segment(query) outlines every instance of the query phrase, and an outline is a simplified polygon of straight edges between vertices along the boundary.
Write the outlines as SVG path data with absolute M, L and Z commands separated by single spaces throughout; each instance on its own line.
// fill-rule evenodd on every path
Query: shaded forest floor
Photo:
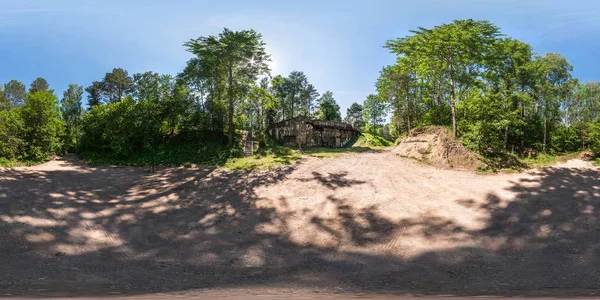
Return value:
M 532 170 L 525 173 L 484 176 L 472 173 L 437 169 L 395 156 L 388 150 L 360 152 L 329 159 L 306 156 L 299 159 L 298 163 L 265 171 L 248 172 L 209 168 L 164 168 L 152 174 L 140 167 L 90 167 L 73 158 L 52 161 L 40 166 L 0 170 L 0 294 L 83 295 L 90 296 L 190 291 L 196 289 L 262 289 L 313 290 L 341 293 L 361 293 L 439 295 L 558 296 L 589 295 L 600 291 L 600 172 L 586 161 L 572 160 L 556 166 Z

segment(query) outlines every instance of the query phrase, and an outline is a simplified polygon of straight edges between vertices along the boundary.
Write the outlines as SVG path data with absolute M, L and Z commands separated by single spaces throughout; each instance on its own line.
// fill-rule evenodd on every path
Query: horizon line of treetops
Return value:
M 188 40 L 183 46 L 195 56 L 188 61 L 182 72 L 175 76 L 147 72 L 130 75 L 124 69 L 116 68 L 86 88 L 71 83 L 60 101 L 43 78 L 35 79 L 27 93 L 24 83 L 12 80 L 0 88 L 0 157 L 7 160 L 42 161 L 59 152 L 73 151 L 125 158 L 167 147 L 199 144 L 222 139 L 229 149 L 234 149 L 234 138 L 239 130 L 250 128 L 260 133 L 274 122 L 302 115 L 320 119 L 342 121 L 340 108 L 330 91 L 320 95 L 303 72 L 293 71 L 286 77 L 279 75 L 271 77 L 269 67 L 270 57 L 260 34 L 252 30 L 232 31 L 225 28 L 220 34 Z M 485 155 L 509 152 L 520 154 L 540 152 L 561 152 L 600 148 L 600 129 L 597 112 L 600 107 L 600 85 L 596 82 L 581 83 L 570 74 L 573 68 L 563 56 L 554 53 L 538 56 L 529 44 L 503 36 L 498 28 L 489 22 L 468 19 L 440 25 L 429 29 L 418 27 L 405 37 L 387 41 L 384 46 L 397 56 L 396 64 L 384 67 L 375 83 L 376 93 L 368 96 L 362 104 L 354 103 L 347 110 L 345 121 L 366 130 L 396 139 L 417 127 L 432 125 L 448 126 L 466 146 Z M 82 102 L 85 89 L 90 110 L 84 110 Z M 388 113 L 392 116 L 389 124 L 383 124 Z M 230 150 L 229 155 L 238 155 L 237 150 Z

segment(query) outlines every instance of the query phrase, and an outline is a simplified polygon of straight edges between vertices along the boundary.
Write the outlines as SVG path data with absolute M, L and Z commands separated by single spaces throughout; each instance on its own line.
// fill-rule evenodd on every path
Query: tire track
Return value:
M 123 244 L 123 240 L 116 234 L 106 226 L 103 224 L 92 224 L 85 222 L 84 224 L 85 230 L 91 233 L 94 232 L 99 233 L 102 237 L 101 239 L 95 238 L 100 242 L 109 247 L 105 253 L 116 259 L 121 260 L 130 260 L 134 258 L 132 254 L 128 251 L 124 249 L 119 249 Z M 92 236 L 91 234 L 88 236 Z

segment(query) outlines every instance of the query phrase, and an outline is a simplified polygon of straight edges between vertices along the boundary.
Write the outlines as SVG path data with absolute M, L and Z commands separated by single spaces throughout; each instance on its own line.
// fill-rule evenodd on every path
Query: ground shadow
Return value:
M 305 182 L 310 181 L 315 181 L 328 188 L 329 189 L 334 190 L 345 187 L 349 187 L 366 183 L 366 181 L 351 179 L 347 178 L 348 173 L 346 172 L 326 173 L 328 174 L 324 175 L 319 172 L 314 171 L 312 172 L 313 178 L 304 178 L 297 180 Z
M 467 229 L 457 220 L 431 215 L 418 215 L 403 219 L 386 218 L 376 206 L 360 207 L 336 193 L 326 199 L 334 210 L 330 216 L 317 215 L 315 210 L 293 211 L 291 200 L 284 196 L 277 199 L 279 209 L 266 205 L 257 190 L 279 183 L 295 171 L 294 166 L 259 172 L 243 172 L 209 169 L 169 168 L 151 174 L 142 169 L 76 166 L 60 171 L 3 170 L 0 175 L 0 291 L 14 294 L 107 295 L 114 292 L 131 293 L 166 292 L 203 288 L 247 286 L 274 286 L 334 289 L 345 292 L 439 295 L 556 295 L 560 296 L 587 295 L 600 290 L 600 176 L 596 169 L 549 168 L 538 170 L 536 175 L 513 183 L 509 190 L 517 195 L 515 199 L 504 199 L 491 192 L 483 203 L 477 199 L 456 199 L 456 203 L 485 216 L 479 229 Z M 321 244 L 293 240 L 292 233 L 303 229 L 289 222 L 301 214 L 318 233 L 330 236 L 332 242 Z M 324 174 L 313 172 L 313 180 L 333 191 L 360 187 L 365 182 L 345 179 L 345 174 Z M 410 239 L 435 242 L 443 239 L 467 246 L 438 247 L 417 253 L 401 253 L 402 241 Z

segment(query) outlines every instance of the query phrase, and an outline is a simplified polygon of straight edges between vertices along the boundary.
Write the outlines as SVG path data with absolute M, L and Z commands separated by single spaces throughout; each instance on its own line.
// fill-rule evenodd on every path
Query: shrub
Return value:
M 551 148 L 554 153 L 560 153 L 573 152 L 581 150 L 582 141 L 579 134 L 574 126 L 558 126 L 551 136 Z
M 83 134 L 80 147 L 84 151 L 94 151 L 107 152 L 111 155 L 117 157 L 126 157 L 136 152 L 143 151 L 144 139 L 144 133 L 141 125 L 146 123 L 140 112 L 135 110 L 136 103 L 131 97 L 127 97 L 122 101 L 105 105 L 95 105 L 90 112 L 83 117 L 82 124 L 82 128 Z
M 60 112 L 58 108 L 58 101 L 55 95 L 50 92 L 42 92 L 30 93 L 27 97 L 21 111 L 21 116 L 23 121 L 24 135 L 24 143 L 23 160 L 38 162 L 46 160 L 60 152 L 62 146 L 61 139 L 64 129 L 64 123 L 60 117 Z
M 596 121 L 596 122 L 592 123 L 590 127 L 589 134 L 589 141 L 590 147 L 595 157 L 600 158 L 600 122 Z
M 22 119 L 19 112 L 19 107 L 11 110 L 0 110 L 0 157 L 5 158 L 8 160 L 14 160 L 18 159 L 24 144 L 22 137 L 24 128 Z

